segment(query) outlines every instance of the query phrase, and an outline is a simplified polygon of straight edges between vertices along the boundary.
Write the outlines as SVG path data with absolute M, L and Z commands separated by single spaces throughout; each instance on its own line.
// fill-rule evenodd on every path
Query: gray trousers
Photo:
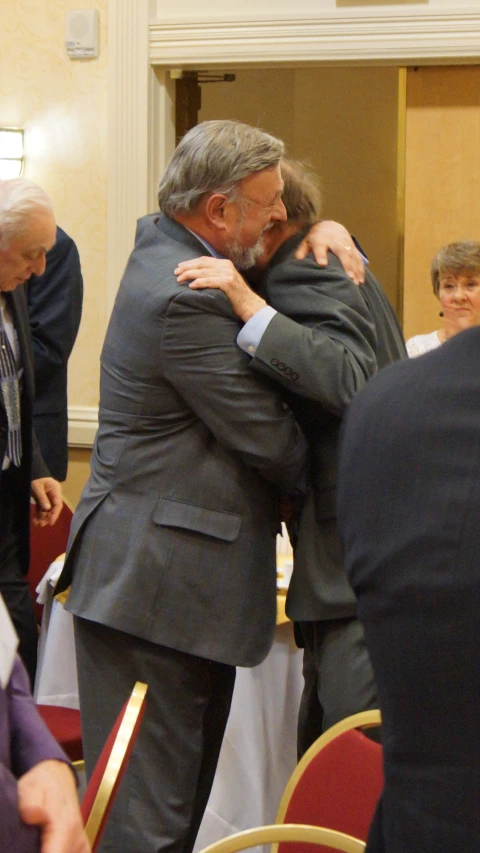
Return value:
M 88 779 L 119 711 L 138 679 L 148 684 L 146 712 L 125 777 L 117 793 L 101 847 L 102 853 L 189 853 L 193 847 L 211 789 L 231 702 L 235 678 L 235 667 L 200 658 L 148 642 L 108 627 L 75 617 L 74 621 L 84 752 Z
M 331 726 L 350 715 L 361 711 L 379 708 L 372 667 L 364 639 L 363 629 L 356 617 L 326 621 L 295 622 L 295 632 L 297 644 L 304 647 L 303 673 L 304 677 L 304 687 L 299 712 L 297 736 L 297 750 L 299 759 L 319 736 Z

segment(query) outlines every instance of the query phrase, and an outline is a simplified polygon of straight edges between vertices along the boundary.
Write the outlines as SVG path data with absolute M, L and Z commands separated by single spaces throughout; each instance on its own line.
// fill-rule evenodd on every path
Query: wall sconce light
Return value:
M 7 179 L 19 177 L 23 171 L 24 159 L 23 130 L 15 128 L 0 128 L 0 179 Z

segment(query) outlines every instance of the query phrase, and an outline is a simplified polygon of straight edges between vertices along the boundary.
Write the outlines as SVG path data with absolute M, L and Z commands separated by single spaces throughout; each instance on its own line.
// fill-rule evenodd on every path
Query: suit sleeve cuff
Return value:
M 249 320 L 245 324 L 237 337 L 237 345 L 248 354 L 253 357 L 258 346 L 267 327 L 277 312 L 270 306 L 266 306 L 261 309 Z

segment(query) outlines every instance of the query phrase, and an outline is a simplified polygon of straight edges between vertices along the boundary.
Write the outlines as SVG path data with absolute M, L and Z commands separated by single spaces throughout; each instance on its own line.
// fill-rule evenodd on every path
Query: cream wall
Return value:
M 80 252 L 85 288 L 82 324 L 69 364 L 69 404 L 75 406 L 98 406 L 99 355 L 106 325 L 106 196 L 107 96 L 107 1 L 63 0 L 0 0 L 0 124 L 25 128 L 26 176 L 40 184 L 52 197 L 58 222 L 75 240 Z M 97 8 L 100 14 L 100 51 L 98 59 L 71 61 L 66 54 L 64 37 L 66 9 Z

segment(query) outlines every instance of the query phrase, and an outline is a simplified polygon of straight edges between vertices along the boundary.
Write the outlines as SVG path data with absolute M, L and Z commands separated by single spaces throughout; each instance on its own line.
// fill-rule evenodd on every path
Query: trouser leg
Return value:
M 33 599 L 30 593 L 29 585 L 19 558 L 19 539 L 17 514 L 19 473 L 11 469 L 1 474 L 0 503 L 0 590 L 19 638 L 18 650 L 27 670 L 33 691 L 37 658 L 38 631 Z
M 146 712 L 124 781 L 120 787 L 101 847 L 102 853 L 165 853 L 188 853 L 193 846 L 212 784 L 232 696 L 235 676 L 235 668 L 154 644 L 76 617 L 75 632 L 85 758 L 89 775 L 120 709 L 137 679 L 148 684 Z
M 295 624 L 295 634 L 298 643 L 303 649 L 303 674 L 304 682 L 299 710 L 297 728 L 297 756 L 299 760 L 307 750 L 322 733 L 323 729 L 323 710 L 319 700 L 318 681 L 318 675 L 315 657 L 312 652 L 313 644 L 313 622 L 304 622 Z
M 304 715 L 298 741 L 304 751 L 314 741 L 310 739 L 315 732 L 315 725 L 321 725 L 323 732 L 349 715 L 362 711 L 377 708 L 378 702 L 372 667 L 364 639 L 362 626 L 356 618 L 316 622 L 302 623 L 302 632 L 304 636 L 308 678 L 305 683 L 306 694 Z M 314 698 L 315 674 L 317 691 L 317 705 Z

